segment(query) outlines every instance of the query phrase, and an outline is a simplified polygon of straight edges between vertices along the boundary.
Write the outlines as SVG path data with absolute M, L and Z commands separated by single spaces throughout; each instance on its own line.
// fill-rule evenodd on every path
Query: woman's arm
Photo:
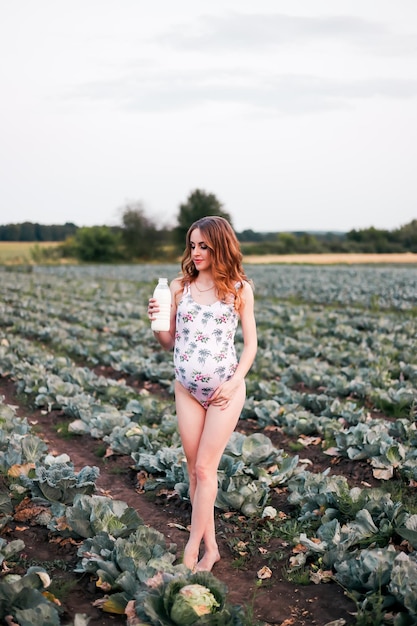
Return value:
M 240 318 L 244 344 L 237 368 L 234 374 L 233 378 L 237 378 L 244 379 L 253 364 L 257 351 L 257 332 L 254 311 L 254 296 L 252 288 L 248 282 L 243 282 L 242 295 L 243 304 L 240 313 Z
M 154 331 L 154 335 L 157 340 L 164 350 L 169 351 L 173 349 L 175 341 L 176 321 L 176 312 L 177 308 L 176 297 L 176 293 L 178 293 L 179 286 L 179 279 L 175 279 L 170 283 L 171 297 L 170 322 L 170 331 Z M 159 304 L 155 298 L 151 297 L 149 300 L 148 309 L 149 318 L 151 322 L 159 311 Z

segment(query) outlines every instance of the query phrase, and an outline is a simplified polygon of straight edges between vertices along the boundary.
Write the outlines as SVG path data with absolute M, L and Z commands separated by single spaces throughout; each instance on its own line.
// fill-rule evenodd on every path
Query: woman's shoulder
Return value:
M 236 287 L 237 289 L 241 289 L 243 292 L 248 291 L 248 290 L 253 291 L 253 286 L 251 281 L 246 279 L 241 279 L 243 280 L 239 281 L 236 283 Z
M 171 281 L 170 285 L 176 289 L 182 288 L 182 278 L 180 277 L 176 277 Z
M 171 281 L 170 286 L 173 299 L 175 302 L 177 306 L 182 298 L 182 297 L 184 293 L 184 288 L 183 284 L 182 279 L 181 277 L 176 277 Z
M 250 307 L 252 307 L 254 302 L 254 294 L 253 285 L 251 281 L 247 280 L 243 280 L 242 282 L 241 280 L 241 294 L 244 307 L 246 304 Z

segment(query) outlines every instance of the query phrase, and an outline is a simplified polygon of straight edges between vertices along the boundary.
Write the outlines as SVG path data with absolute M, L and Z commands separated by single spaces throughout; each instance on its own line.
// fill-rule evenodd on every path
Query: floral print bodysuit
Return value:
M 178 306 L 176 316 L 176 332 L 174 350 L 174 357 L 175 377 L 200 403 L 204 408 L 208 407 L 210 397 L 222 382 L 229 379 L 234 373 L 237 367 L 237 358 L 234 343 L 234 339 L 239 317 L 232 303 L 228 304 L 219 300 L 210 305 L 202 305 L 194 301 L 191 295 L 190 285 L 186 285 Z

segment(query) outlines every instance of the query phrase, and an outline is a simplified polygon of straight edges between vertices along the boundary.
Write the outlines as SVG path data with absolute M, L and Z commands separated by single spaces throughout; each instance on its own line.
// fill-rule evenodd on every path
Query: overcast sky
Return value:
M 154 216 L 160 225 L 175 225 L 179 207 L 196 188 L 215 194 L 232 217 L 235 228 L 262 231 L 301 230 L 347 230 L 372 226 L 393 230 L 417 217 L 417 0 L 165 0 L 18 0 L 0 0 L 0 223 L 30 221 L 44 224 L 73 222 L 78 225 L 117 224 L 126 203 L 142 201 L 146 214 Z

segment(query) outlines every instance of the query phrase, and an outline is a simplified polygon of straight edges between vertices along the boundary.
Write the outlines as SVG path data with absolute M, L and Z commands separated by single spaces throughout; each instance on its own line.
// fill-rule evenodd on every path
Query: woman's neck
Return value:
M 198 273 L 193 282 L 196 282 L 202 288 L 208 287 L 214 285 L 215 283 L 212 272 L 203 270 Z

